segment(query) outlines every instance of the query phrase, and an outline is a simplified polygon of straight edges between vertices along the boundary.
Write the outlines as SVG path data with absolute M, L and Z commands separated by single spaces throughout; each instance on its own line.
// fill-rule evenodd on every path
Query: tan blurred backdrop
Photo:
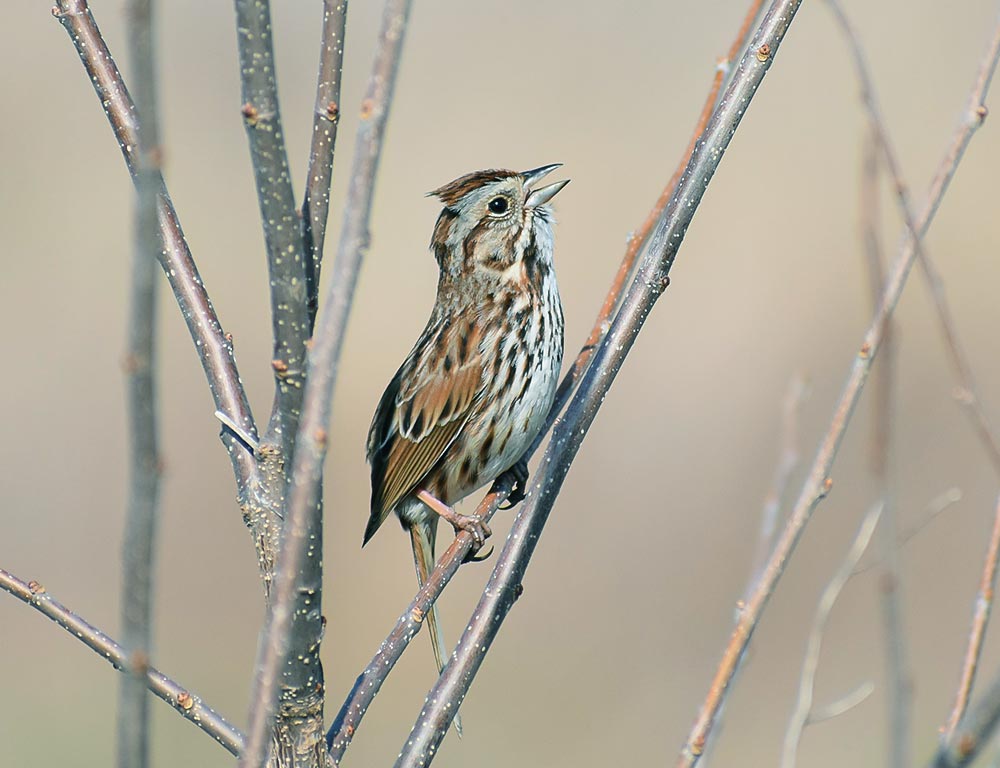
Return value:
M 824 5 L 806 2 L 705 199 L 672 272 L 673 284 L 650 319 L 575 463 L 525 581 L 525 590 L 464 705 L 466 739 L 447 738 L 436 766 L 661 765 L 674 759 L 708 685 L 746 581 L 761 507 L 775 464 L 780 406 L 791 375 L 804 370 L 812 383 L 801 421 L 803 456 L 811 460 L 870 313 L 857 229 L 862 118 L 850 63 Z M 418 2 L 413 10 L 374 206 L 372 247 L 362 272 L 337 392 L 327 473 L 326 580 L 328 719 L 415 589 L 407 539 L 391 525 L 361 552 L 369 489 L 362 445 L 377 398 L 426 319 L 437 274 L 426 247 L 438 206 L 424 192 L 472 168 L 562 163 L 573 182 L 558 198 L 557 264 L 567 318 L 567 353 L 583 340 L 632 228 L 640 223 L 683 150 L 719 55 L 729 46 L 745 1 L 604 4 L 556 0 Z M 116 635 L 125 481 L 122 361 L 131 192 L 121 158 L 71 44 L 42 1 L 6 3 L 0 62 L 0 227 L 3 233 L 0 321 L 3 331 L 0 566 L 43 582 L 53 595 Z M 234 500 L 233 481 L 200 367 L 178 312 L 164 289 L 161 306 L 160 380 L 164 476 L 154 663 L 243 726 L 262 603 L 253 550 Z M 951 704 L 998 482 L 951 394 L 954 383 L 924 284 L 916 272 L 902 302 L 893 466 L 903 527 L 919 520 L 929 499 L 954 486 L 963 499 L 904 547 L 905 632 L 915 677 L 913 744 L 918 759 L 930 754 Z M 271 395 L 265 262 L 239 102 L 232 6 L 225 2 L 173 0 L 159 11 L 167 180 L 203 276 L 236 350 L 258 420 L 265 419 Z M 833 494 L 821 505 L 765 617 L 729 705 L 712 764 L 774 766 L 791 707 L 813 606 L 877 490 L 869 469 L 867 396 L 835 465 Z M 991 0 L 961 2 L 848 2 L 863 36 L 905 171 L 918 198 L 955 127 L 998 9 Z M 105 662 L 29 608 L 0 594 L 0 766 L 111 765 L 117 677 Z M 941 269 L 991 417 L 1000 422 L 997 178 L 1000 126 L 990 119 L 977 136 L 927 241 Z M 856 710 L 805 732 L 802 766 L 879 765 L 887 747 L 878 579 L 872 571 L 851 581 L 833 615 L 816 686 L 820 705 L 871 679 L 876 693 Z M 320 3 L 273 2 L 283 112 L 295 182 L 303 182 L 315 79 Z M 349 766 L 391 765 L 433 679 L 430 649 L 420 636 L 378 698 L 344 761 Z M 381 3 L 351 4 L 330 241 L 335 244 L 359 102 L 370 63 Z M 230 766 L 229 755 L 160 702 L 154 703 L 154 765 Z M 441 600 L 446 636 L 454 642 L 490 570 L 488 565 L 466 567 Z M 92 3 L 113 52 L 123 52 L 122 0 Z M 901 230 L 891 197 L 884 195 L 885 242 L 891 251 Z M 987 638 L 986 673 L 997 669 L 999 629 Z M 502 543 L 511 515 L 500 514 L 493 528 Z

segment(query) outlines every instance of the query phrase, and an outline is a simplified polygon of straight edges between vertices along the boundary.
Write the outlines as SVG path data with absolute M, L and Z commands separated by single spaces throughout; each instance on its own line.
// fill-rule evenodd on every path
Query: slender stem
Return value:
M 158 258 L 193 339 L 208 381 L 215 407 L 241 426 L 246 433 L 256 436 L 256 427 L 235 361 L 231 336 L 224 332 L 197 269 L 161 175 L 156 172 L 158 194 L 157 209 L 162 245 Z M 135 107 L 85 0 L 57 0 L 53 13 L 66 30 L 75 46 L 114 133 L 130 173 L 136 175 L 139 142 Z M 258 475 L 256 463 L 237 436 L 223 429 L 222 439 L 229 453 L 237 481 L 239 501 L 245 505 L 251 503 Z
M 824 589 L 816 609 L 799 680 L 799 687 L 796 704 L 786 730 L 782 755 L 781 768 L 795 768 L 798 749 L 805 727 L 813 721 L 815 677 L 818 669 L 823 640 L 830 615 L 843 589 L 854 574 L 857 565 L 869 544 L 883 510 L 883 505 L 877 505 L 870 510 L 863 520 L 845 556 L 833 577 Z
M 968 644 L 953 708 L 942 734 L 945 743 L 952 739 L 961 720 L 967 709 L 978 667 L 992 606 L 997 576 L 998 557 L 1000 557 L 1000 498 L 998 498 L 992 533 L 990 538 L 976 601 Z
M 462 532 L 439 560 L 434 572 L 401 616 L 364 671 L 360 674 L 327 735 L 333 761 L 339 762 L 385 679 L 418 631 L 427 612 L 454 575 L 474 545 L 471 534 Z M 675 191 L 678 182 L 717 103 L 721 85 L 728 69 L 719 65 L 688 145 L 674 173 L 642 224 L 629 238 L 624 255 L 587 339 L 561 382 L 543 428 L 522 459 L 528 463 L 564 408 L 597 347 L 607 334 L 612 316 L 619 306 L 636 261 L 652 230 Z M 501 477 L 478 506 L 474 515 L 488 523 L 496 510 L 508 497 L 513 486 L 510 477 Z M 746 45 L 752 22 L 764 0 L 753 0 L 725 59 L 730 62 Z
M 266 245 L 270 290 L 273 344 L 272 367 L 275 379 L 275 406 L 261 445 L 272 446 L 286 458 L 290 458 L 301 408 L 305 369 L 306 343 L 311 333 L 306 296 L 307 272 L 302 230 L 295 201 L 281 121 L 272 38 L 270 0 L 235 0 L 243 117 L 248 139 Z
M 152 0 L 130 0 L 127 14 L 132 70 L 137 95 L 136 111 L 142 117 L 137 127 L 139 148 L 135 156 L 137 199 L 134 217 L 134 239 L 127 360 L 130 455 L 128 504 L 123 549 L 122 642 L 129 666 L 121 681 L 118 717 L 118 764 L 120 768 L 145 768 L 149 763 L 149 699 L 146 692 L 147 670 L 152 648 L 152 608 L 160 465 L 155 384 L 156 258 L 161 249 L 157 215 L 159 141 L 157 83 L 155 65 L 154 9 Z
M 798 445 L 798 417 L 807 389 L 805 381 L 801 374 L 796 374 L 789 383 L 782 410 L 781 429 L 781 446 L 772 484 L 763 506 L 757 545 L 743 601 L 748 599 L 751 591 L 761 575 L 768 556 L 772 549 L 778 525 L 779 514 L 784 503 L 792 475 L 800 461 L 800 453 Z
M 311 327 L 314 323 L 318 307 L 319 281 L 326 227 L 328 218 L 335 146 L 340 114 L 340 103 L 346 18 L 348 9 L 348 0 L 324 0 L 322 35 L 312 136 L 305 194 L 301 210 L 304 240 L 307 257 L 307 299 Z
M 411 3 L 410 0 L 388 0 L 385 6 L 375 61 L 362 109 L 349 190 L 333 277 L 320 314 L 309 358 L 305 400 L 290 479 L 290 494 L 282 536 L 273 600 L 259 650 L 250 709 L 247 749 L 240 762 L 241 768 L 261 766 L 266 756 L 267 735 L 276 705 L 278 673 L 287 653 L 293 606 L 303 557 L 319 557 L 320 540 L 309 538 L 310 523 L 321 501 L 320 486 L 332 397 L 344 335 L 359 268 L 370 239 L 368 227 L 376 174 Z
M 706 189 L 747 108 L 762 81 L 800 4 L 799 0 L 773 0 L 726 93 L 701 138 L 645 256 L 604 341 L 597 350 L 566 413 L 557 424 L 529 496 L 517 516 L 485 590 L 447 666 L 430 693 L 395 765 L 402 768 L 430 763 L 501 626 L 519 594 L 521 580 L 568 470 L 614 379 L 655 302 L 669 283 L 668 275 L 683 238 Z
M 886 322 L 896 307 L 917 252 L 914 241 L 907 237 L 892 268 L 878 309 L 852 366 L 827 432 L 822 439 L 810 472 L 791 515 L 778 541 L 761 580 L 747 604 L 724 652 L 698 717 L 678 760 L 678 768 L 690 768 L 696 764 L 704 748 L 716 717 L 725 699 L 734 673 L 762 614 L 806 525 L 816 507 L 832 486 L 829 474 L 847 426 L 861 393 L 873 360 L 881 345 Z M 917 220 L 916 231 L 922 239 L 927 230 L 973 134 L 982 122 L 986 110 L 982 105 L 1000 50 L 1000 27 L 998 27 L 971 93 L 964 121 L 949 146 L 931 185 L 924 208 Z
M 113 665 L 119 671 L 128 667 L 128 659 L 125 650 L 110 637 L 52 598 L 41 584 L 35 581 L 25 582 L 5 570 L 0 569 L 0 588 L 34 608 L 52 620 Z M 235 756 L 243 749 L 244 735 L 194 694 L 152 667 L 146 667 L 146 686 L 158 697 L 170 705 L 184 717 L 213 738 Z

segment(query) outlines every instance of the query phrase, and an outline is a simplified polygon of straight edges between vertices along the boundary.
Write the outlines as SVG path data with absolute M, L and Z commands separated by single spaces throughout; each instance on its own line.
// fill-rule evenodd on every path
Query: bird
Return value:
M 481 519 L 457 513 L 452 506 L 473 492 L 508 471 L 513 472 L 521 499 L 528 475 L 522 457 L 541 430 L 554 399 L 564 350 L 564 318 L 553 265 L 553 213 L 548 203 L 570 180 L 537 187 L 537 183 L 562 164 L 552 164 L 522 172 L 492 169 L 468 173 L 429 193 L 443 203 L 429 246 L 440 269 L 434 305 L 425 328 L 387 386 L 377 406 L 368 435 L 367 457 L 371 470 L 371 507 L 363 547 L 393 511 L 409 534 L 418 582 L 422 587 L 433 568 L 438 518 L 444 518 L 457 531 L 471 531 L 477 551 L 491 532 Z M 436 605 L 428 613 L 429 631 L 439 675 L 445 665 L 446 654 Z

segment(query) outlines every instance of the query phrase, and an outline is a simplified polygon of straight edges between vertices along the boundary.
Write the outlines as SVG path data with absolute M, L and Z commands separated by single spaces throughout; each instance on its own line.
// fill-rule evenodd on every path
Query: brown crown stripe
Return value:
M 429 193 L 431 195 L 438 197 L 447 206 L 453 206 L 466 195 L 476 189 L 486 184 L 521 175 L 514 171 L 502 169 L 490 169 L 467 174 Z

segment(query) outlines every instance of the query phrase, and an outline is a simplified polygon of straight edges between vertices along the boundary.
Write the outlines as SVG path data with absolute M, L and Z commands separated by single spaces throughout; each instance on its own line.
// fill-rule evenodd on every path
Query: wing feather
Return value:
M 368 457 L 372 470 L 371 514 L 365 536 L 366 543 L 401 499 L 416 489 L 445 453 L 467 422 L 483 389 L 483 367 L 480 349 L 481 333 L 473 321 L 458 323 L 447 320 L 430 324 L 383 394 L 369 433 Z

